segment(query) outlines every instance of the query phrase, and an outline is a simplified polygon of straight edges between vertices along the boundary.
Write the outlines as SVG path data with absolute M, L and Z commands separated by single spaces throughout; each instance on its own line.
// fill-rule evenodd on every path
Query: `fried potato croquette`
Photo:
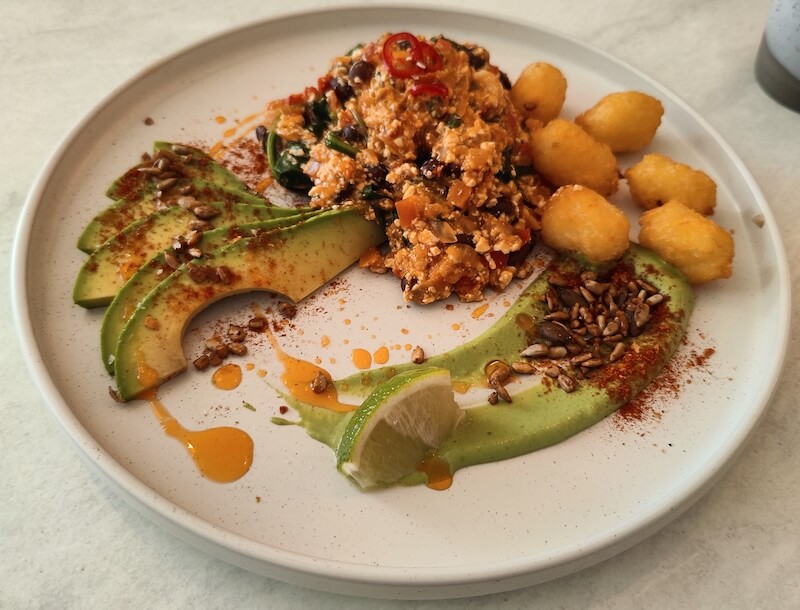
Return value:
M 694 284 L 700 284 L 731 276 L 734 253 L 734 242 L 730 233 L 708 218 L 677 201 L 669 201 L 662 206 L 643 213 L 639 220 L 640 227 L 639 244 L 652 250 L 666 261 L 677 268 Z
M 630 224 L 624 213 L 598 193 L 588 188 L 576 185 L 559 188 L 548 201 L 542 213 L 542 237 L 545 244 L 558 250 L 580 252 L 593 262 L 605 262 L 617 259 L 628 249 Z
M 716 202 L 716 184 L 708 175 L 701 171 L 677 162 L 662 154 L 654 153 L 643 156 L 641 161 L 626 171 L 624 175 L 635 203 L 645 209 L 652 209 L 670 200 L 676 200 L 704 215 L 712 215 Z
M 574 121 L 595 139 L 608 145 L 614 153 L 618 153 L 635 151 L 645 147 L 652 141 L 660 124 L 664 110 L 660 100 L 638 91 L 627 91 L 608 94 L 594 106 L 577 117 Z
M 544 62 L 536 62 L 525 67 L 510 91 L 510 97 L 516 108 L 527 118 L 535 119 L 546 123 L 557 117 L 560 113 L 565 100 L 567 85 L 567 81 L 559 69 L 552 65 Z
M 531 143 L 533 163 L 537 171 L 547 180 L 556 186 L 579 184 L 587 187 L 605 196 L 613 194 L 618 189 L 618 174 L 615 156 L 607 145 L 597 141 L 576 124 L 565 119 L 557 118 L 531 132 Z

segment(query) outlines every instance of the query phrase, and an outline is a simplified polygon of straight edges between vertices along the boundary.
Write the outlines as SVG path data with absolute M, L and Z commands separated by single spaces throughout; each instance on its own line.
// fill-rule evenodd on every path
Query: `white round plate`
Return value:
M 357 595 L 412 598 L 442 598 L 491 593 L 545 581 L 596 563 L 636 543 L 667 523 L 705 492 L 739 451 L 767 405 L 780 373 L 788 335 L 789 289 L 787 266 L 773 217 L 744 165 L 703 119 L 654 81 L 599 51 L 537 27 L 476 15 L 413 7 L 349 9 L 301 14 L 256 24 L 202 42 L 155 65 L 109 96 L 69 134 L 42 172 L 24 208 L 14 253 L 14 298 L 16 318 L 32 374 L 57 418 L 93 467 L 131 504 L 174 534 L 219 557 L 264 575 L 304 586 Z M 614 416 L 558 445 L 523 457 L 459 471 L 451 488 L 439 493 L 423 486 L 362 493 L 335 471 L 332 452 L 297 428 L 273 425 L 281 399 L 255 372 L 277 373 L 268 345 L 254 347 L 244 361 L 255 365 L 235 392 L 213 389 L 209 373 L 191 371 L 162 387 L 161 400 L 187 428 L 236 424 L 256 441 L 252 471 L 235 483 L 221 486 L 201 477 L 181 446 L 162 431 L 146 403 L 113 404 L 99 356 L 100 311 L 86 311 L 72 304 L 71 287 L 85 256 L 74 247 L 82 227 L 107 204 L 104 188 L 157 140 L 211 144 L 238 120 L 261 110 L 266 102 L 314 85 L 332 57 L 391 29 L 481 43 L 513 80 L 525 64 L 542 59 L 560 67 L 570 83 L 564 115 L 571 118 L 610 91 L 633 89 L 649 92 L 664 101 L 665 119 L 651 148 L 709 173 L 719 185 L 716 221 L 733 233 L 737 245 L 733 277 L 699 289 L 690 331 L 678 357 L 680 390 L 656 393 L 641 422 Z M 287 353 L 321 361 L 337 377 L 354 371 L 349 350 L 387 345 L 393 362 L 408 361 L 405 344 L 421 343 L 430 354 L 458 344 L 490 323 L 507 305 L 508 295 L 490 298 L 490 311 L 476 319 L 474 305 L 406 307 L 394 280 L 354 269 L 302 305 L 292 328 L 278 337 Z M 258 293 L 221 303 L 204 313 L 186 337 L 185 348 L 192 355 L 217 320 L 246 315 L 253 302 L 265 308 L 275 301 Z M 620 158 L 622 169 L 637 161 L 638 154 Z

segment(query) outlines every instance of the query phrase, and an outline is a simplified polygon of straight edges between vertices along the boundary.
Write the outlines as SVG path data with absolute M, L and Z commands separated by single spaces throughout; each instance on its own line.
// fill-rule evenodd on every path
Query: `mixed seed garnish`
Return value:
M 609 364 L 619 361 L 627 351 L 632 339 L 643 333 L 656 308 L 665 301 L 665 296 L 643 279 L 622 273 L 601 278 L 594 271 L 585 271 L 578 275 L 568 276 L 553 272 L 549 277 L 547 289 L 542 297 L 546 310 L 542 320 L 528 333 L 530 344 L 520 352 L 520 360 L 509 365 L 500 361 L 492 361 L 486 367 L 487 382 L 493 391 L 489 396 L 489 404 L 496 404 L 500 398 L 507 402 L 512 402 L 504 385 L 511 372 L 524 375 L 540 372 L 554 381 L 566 393 L 576 391 L 580 381 L 590 378 L 592 373 Z
M 262 315 L 256 315 L 248 320 L 246 325 L 229 324 L 224 338 L 216 335 L 207 340 L 203 352 L 192 363 L 197 370 L 204 370 L 211 366 L 219 366 L 229 355 L 244 356 L 249 352 L 246 343 L 249 333 L 261 333 L 267 328 L 268 322 L 266 317 Z M 277 307 L 280 314 L 287 319 L 293 318 L 296 313 L 296 305 L 280 300 Z M 324 391 L 320 381 L 316 381 L 312 388 L 316 392 Z

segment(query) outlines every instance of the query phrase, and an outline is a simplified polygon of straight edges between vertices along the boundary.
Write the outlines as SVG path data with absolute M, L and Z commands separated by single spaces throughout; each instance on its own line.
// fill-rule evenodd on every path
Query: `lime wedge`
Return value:
M 395 376 L 378 386 L 354 413 L 346 428 L 337 450 L 337 468 L 362 487 L 387 486 L 414 472 L 428 452 L 439 447 L 442 442 L 452 434 L 464 414 L 455 401 L 449 370 L 429 367 L 406 371 Z

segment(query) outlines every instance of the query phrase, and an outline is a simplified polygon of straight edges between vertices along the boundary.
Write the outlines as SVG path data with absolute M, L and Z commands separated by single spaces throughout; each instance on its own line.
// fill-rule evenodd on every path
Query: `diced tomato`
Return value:
M 324 93 L 323 94 L 329 90 L 331 86 L 331 75 L 326 75 L 319 78 L 317 87 L 320 93 Z
M 298 105 L 302 105 L 305 101 L 304 95 L 296 93 L 289 95 L 286 99 L 286 103 L 291 106 Z
M 521 239 L 524 244 L 530 243 L 531 238 L 531 232 L 530 228 L 526 228 L 518 229 L 517 228 L 516 233 Z
M 508 263 L 509 254 L 504 253 L 497 251 L 491 251 L 489 254 L 495 265 L 496 269 L 502 269 L 506 267 Z
M 298 93 L 289 95 L 286 99 L 286 103 L 289 105 L 301 105 L 310 100 L 316 99 L 320 97 L 320 91 L 314 87 L 306 87 L 302 94 Z

